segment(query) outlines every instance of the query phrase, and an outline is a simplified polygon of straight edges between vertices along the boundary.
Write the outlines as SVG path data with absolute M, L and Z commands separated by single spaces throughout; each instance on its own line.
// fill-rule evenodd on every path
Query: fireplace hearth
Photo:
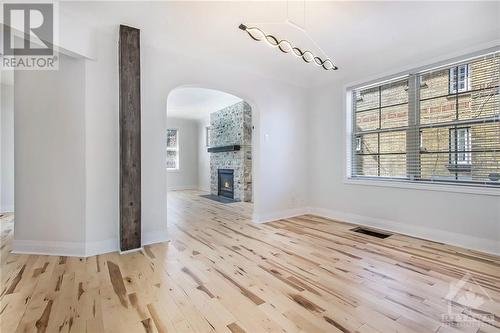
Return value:
M 218 195 L 224 197 L 232 199 L 234 199 L 234 170 L 230 169 L 218 169 Z

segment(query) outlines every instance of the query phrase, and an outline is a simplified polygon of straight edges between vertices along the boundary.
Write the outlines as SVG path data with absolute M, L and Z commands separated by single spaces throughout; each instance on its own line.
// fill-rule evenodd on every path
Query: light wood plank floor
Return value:
M 2 217 L 0 322 L 1 333 L 22 332 L 163 332 L 224 332 L 228 333 L 293 332 L 357 332 L 364 333 L 415 332 L 500 332 L 500 257 L 398 235 L 380 239 L 349 231 L 354 226 L 313 216 L 305 216 L 258 225 L 250 223 L 251 205 L 243 203 L 222 204 L 199 197 L 198 191 L 169 192 L 168 201 L 169 230 L 173 241 L 145 247 L 142 252 L 125 255 L 114 253 L 86 258 L 10 254 L 13 224 L 11 215 Z

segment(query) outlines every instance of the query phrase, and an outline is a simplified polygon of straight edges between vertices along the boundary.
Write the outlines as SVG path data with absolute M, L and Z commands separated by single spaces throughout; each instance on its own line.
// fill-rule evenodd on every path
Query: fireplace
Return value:
M 218 195 L 221 196 L 232 199 L 234 199 L 234 170 L 228 169 L 218 169 Z

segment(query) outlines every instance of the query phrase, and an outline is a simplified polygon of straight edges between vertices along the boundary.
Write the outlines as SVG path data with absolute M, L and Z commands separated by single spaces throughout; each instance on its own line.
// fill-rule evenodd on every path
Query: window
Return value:
M 406 79 L 362 90 L 363 100 L 354 99 L 354 109 L 353 119 L 355 126 L 354 131 L 356 147 L 352 168 L 354 175 L 383 177 L 388 176 L 401 177 L 405 175 L 406 157 L 406 129 L 408 125 L 408 92 L 406 88 L 409 83 Z
M 463 64 L 458 66 L 449 68 L 449 93 L 452 94 L 459 92 L 465 92 L 470 90 L 469 64 Z M 456 90 L 458 85 L 458 91 Z
M 378 179 L 419 182 L 427 182 L 492 186 L 500 186 L 500 99 L 499 95 L 500 69 L 500 52 L 471 60 L 465 65 L 452 65 L 410 74 L 397 79 L 349 90 L 351 104 L 349 108 L 351 123 L 350 133 L 352 138 L 351 157 L 348 168 L 348 177 L 362 179 Z
M 167 170 L 179 170 L 179 144 L 178 129 L 167 129 L 167 166 Z
M 449 135 L 449 139 L 450 153 L 449 158 L 450 168 L 465 166 L 470 166 L 471 162 L 471 143 L 470 128 L 457 128 L 453 129 L 450 129 Z

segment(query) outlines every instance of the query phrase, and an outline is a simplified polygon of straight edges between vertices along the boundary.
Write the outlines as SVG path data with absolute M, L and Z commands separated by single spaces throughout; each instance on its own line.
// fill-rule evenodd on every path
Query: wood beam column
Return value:
M 141 107 L 140 84 L 140 30 L 120 24 L 119 37 L 119 87 L 120 93 L 119 102 L 120 148 L 120 250 L 125 251 L 141 248 Z

